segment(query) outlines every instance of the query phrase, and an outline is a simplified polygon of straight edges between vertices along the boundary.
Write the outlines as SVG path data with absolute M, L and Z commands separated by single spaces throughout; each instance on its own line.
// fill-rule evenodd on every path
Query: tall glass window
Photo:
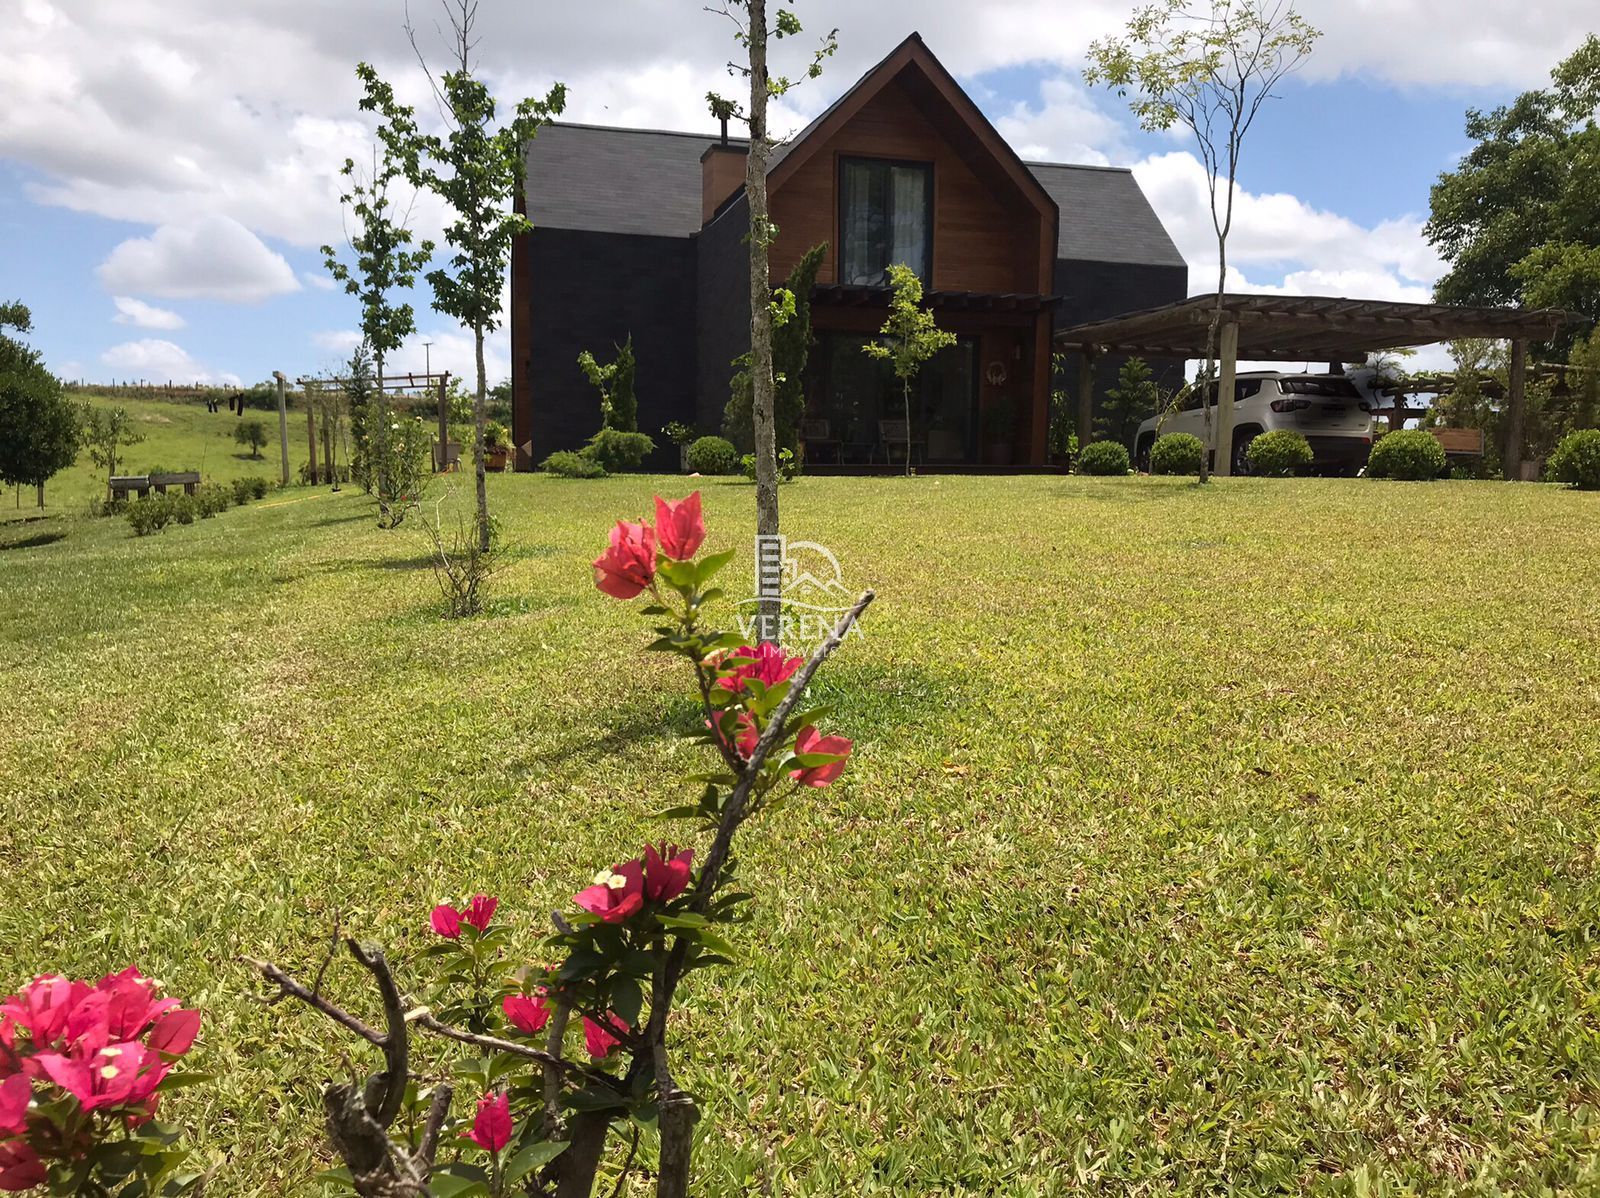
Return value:
M 841 163 L 840 198 L 841 252 L 841 283 L 874 286 L 885 285 L 890 264 L 906 264 L 929 285 L 932 250 L 932 166 L 927 164 L 861 159 L 844 159 Z

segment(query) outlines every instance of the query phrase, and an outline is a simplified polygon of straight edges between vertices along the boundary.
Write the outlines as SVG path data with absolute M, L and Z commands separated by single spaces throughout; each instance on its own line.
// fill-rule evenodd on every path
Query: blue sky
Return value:
M 336 170 L 366 142 L 349 69 L 357 57 L 370 58 L 416 100 L 426 96 L 400 31 L 401 3 L 361 0 L 331 10 L 310 0 L 244 0 L 222 12 L 200 0 L 22 0 L 22 21 L 0 51 L 0 74 L 17 81 L 18 102 L 0 112 L 0 292 L 34 308 L 37 345 L 57 372 L 86 379 L 194 377 L 252 382 L 279 368 L 292 376 L 336 365 L 352 340 L 353 302 L 327 285 L 317 244 L 340 238 Z M 1442 29 L 1422 1 L 1304 0 L 1299 7 L 1326 35 L 1309 65 L 1264 112 L 1247 146 L 1230 287 L 1424 299 L 1442 267 L 1420 236 L 1431 184 L 1468 146 L 1462 127 L 1466 108 L 1499 104 L 1542 79 L 1594 21 L 1585 5 L 1554 0 L 1537 10 L 1493 0 L 1466 0 Z M 1068 10 L 1043 0 L 848 3 L 800 0 L 812 28 L 838 23 L 842 48 L 823 79 L 795 93 L 783 115 L 798 125 L 915 26 L 1025 156 L 1130 165 L 1189 260 L 1197 288 L 1215 269 L 1198 169 L 1182 137 L 1141 133 L 1114 97 L 1087 92 L 1080 80 L 1085 46 L 1127 19 L 1128 3 L 1088 0 Z M 532 6 L 484 1 L 484 70 L 503 95 L 531 94 L 557 76 L 572 85 L 576 120 L 703 130 L 703 92 L 730 85 L 718 68 L 731 48 L 713 18 L 685 23 L 667 0 L 618 0 L 603 14 L 534 13 Z M 401 356 L 401 368 L 423 368 L 422 339 L 433 340 L 432 362 L 461 372 L 470 364 L 470 342 L 418 298 L 420 334 Z M 491 374 L 504 372 L 504 339 L 491 348 Z M 422 205 L 421 226 L 439 219 Z

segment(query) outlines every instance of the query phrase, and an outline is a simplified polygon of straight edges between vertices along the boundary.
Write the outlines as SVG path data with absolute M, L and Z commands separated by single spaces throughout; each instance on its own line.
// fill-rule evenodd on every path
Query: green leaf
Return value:
M 522 1148 L 505 1167 L 503 1175 L 507 1186 L 514 1185 L 529 1172 L 542 1167 L 560 1155 L 569 1145 L 569 1141 L 537 1141 Z
M 680 915 L 658 915 L 658 922 L 663 926 L 671 928 L 698 928 L 706 926 L 709 922 L 705 916 L 690 912 L 686 912 Z
M 696 566 L 696 585 L 703 583 L 713 577 L 731 562 L 735 555 L 736 551 L 731 549 L 718 553 L 708 555 L 700 559 Z
M 208 1083 L 216 1079 L 216 1074 L 190 1071 L 181 1073 L 169 1073 L 157 1086 L 158 1091 L 165 1092 Z
M 610 992 L 611 1008 L 624 1022 L 631 1026 L 637 1023 L 644 998 L 640 986 L 634 979 L 627 977 L 618 977 L 613 981 Z
M 490 1191 L 484 1171 L 476 1166 L 454 1163 L 434 1170 L 429 1180 L 429 1190 L 435 1198 L 475 1198 L 479 1195 L 490 1195 Z

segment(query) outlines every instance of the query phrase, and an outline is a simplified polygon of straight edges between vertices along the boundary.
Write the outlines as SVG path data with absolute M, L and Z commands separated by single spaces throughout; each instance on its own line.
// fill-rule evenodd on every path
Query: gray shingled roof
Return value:
M 529 219 L 537 226 L 600 232 L 688 237 L 701 228 L 701 156 L 717 135 L 556 124 L 543 127 L 528 148 L 527 198 Z M 1057 203 L 1061 211 L 1058 257 L 1084 260 L 1182 266 L 1184 261 L 1131 173 L 1124 169 L 1029 163 L 1029 167 Z
M 1060 213 L 1057 257 L 1092 261 L 1182 266 L 1186 263 L 1129 169 L 1055 164 L 1027 163 L 1028 167 L 1057 202 Z

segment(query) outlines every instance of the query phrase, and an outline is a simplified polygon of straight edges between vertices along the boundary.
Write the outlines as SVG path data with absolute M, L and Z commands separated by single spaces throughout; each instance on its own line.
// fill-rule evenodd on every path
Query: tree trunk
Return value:
M 906 440 L 904 449 L 906 473 L 907 478 L 912 477 L 912 468 L 910 458 L 911 453 L 912 437 L 910 394 L 910 379 L 903 380 L 903 396 L 906 432 Z
M 1207 352 L 1205 378 L 1215 389 L 1216 402 L 1221 403 L 1220 380 L 1215 377 L 1217 373 L 1216 365 L 1218 341 L 1224 309 L 1223 300 L 1226 272 L 1225 238 L 1219 235 L 1219 271 L 1215 305 L 1207 333 Z M 1214 432 L 1211 402 L 1203 402 L 1202 407 L 1205 436 L 1205 450 L 1202 454 L 1199 473 L 1199 482 L 1203 484 L 1209 482 L 1211 452 L 1221 453 L 1220 448 L 1213 450 Z
M 42 510 L 46 507 L 45 500 L 45 485 L 42 481 L 37 484 L 37 507 Z
M 556 1159 L 557 1179 L 554 1198 L 592 1198 L 596 1173 L 603 1154 L 611 1120 L 609 1112 L 583 1112 L 574 1115 L 569 1122 L 568 1131 L 569 1147 Z
M 484 328 L 478 323 L 475 327 L 476 387 L 474 398 L 474 442 L 477 513 L 477 539 L 480 553 L 487 553 L 490 547 L 490 528 L 486 484 L 485 438 L 486 414 L 486 371 L 484 349 Z
M 767 123 L 768 92 L 766 0 L 748 0 L 748 43 L 751 93 L 749 118 L 750 136 L 746 183 L 750 222 L 750 248 L 751 366 L 758 537 L 779 536 L 778 483 L 775 438 L 775 385 L 773 375 L 771 292 L 768 254 L 770 237 L 766 173 L 769 154 Z M 782 599 L 773 596 L 762 598 L 758 622 L 761 641 L 777 641 Z

